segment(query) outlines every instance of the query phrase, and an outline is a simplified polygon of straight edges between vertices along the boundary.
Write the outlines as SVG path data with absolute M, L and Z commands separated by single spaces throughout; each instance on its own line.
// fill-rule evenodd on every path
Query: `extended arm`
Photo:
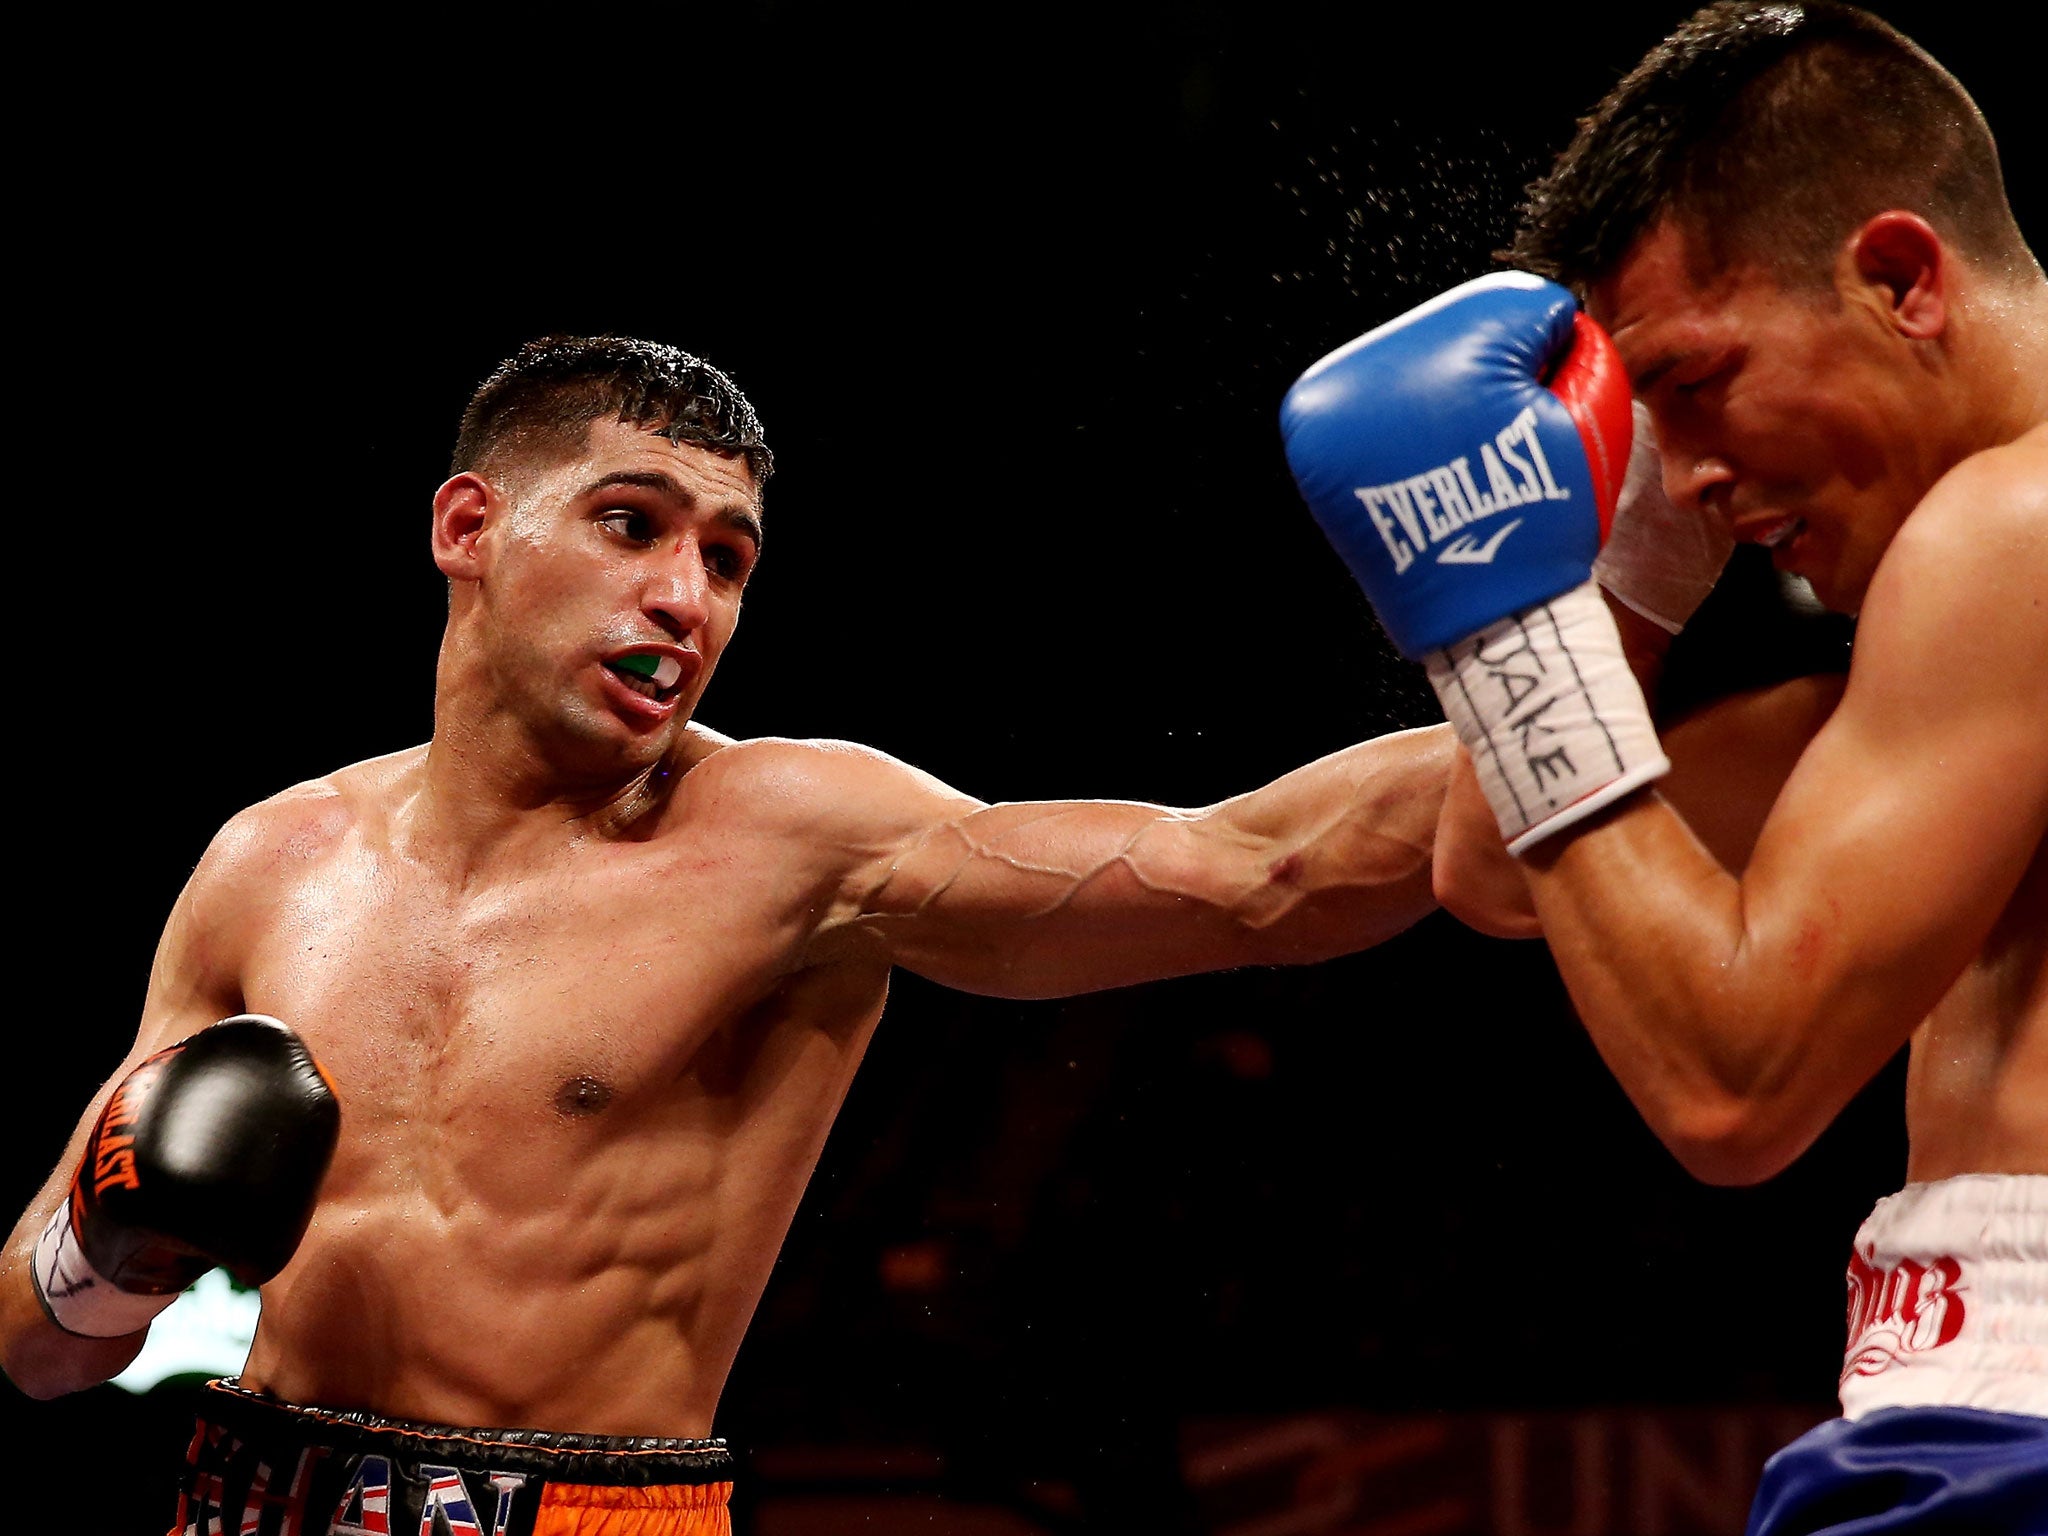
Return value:
M 983 805 L 903 774 L 890 777 L 884 802 L 870 785 L 867 800 L 897 828 L 858 872 L 845 897 L 847 924 L 881 944 L 892 962 L 961 990 L 1016 998 L 1064 995 L 1237 966 L 1309 962 L 1366 948 L 1406 928 L 1431 911 L 1430 854 L 1452 743 L 1446 728 L 1433 727 L 1380 737 L 1324 757 L 1256 791 L 1195 811 L 1118 800 Z

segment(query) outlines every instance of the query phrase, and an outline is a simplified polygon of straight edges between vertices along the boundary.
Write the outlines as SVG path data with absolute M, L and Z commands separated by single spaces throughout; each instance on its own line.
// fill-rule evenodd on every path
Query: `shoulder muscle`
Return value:
M 331 853 L 357 819 L 349 798 L 329 780 L 298 785 L 235 814 L 216 832 L 174 904 L 163 931 L 152 967 L 143 1031 L 177 1039 L 190 1028 L 242 1009 L 241 979 L 249 948 L 285 885 L 305 876 Z
M 939 831 L 986 807 L 981 801 L 957 791 L 930 774 L 877 749 L 845 741 L 821 739 L 758 738 L 726 746 L 693 770 L 692 800 L 707 813 L 774 846 L 767 855 L 800 867 L 818 897 L 817 926 L 833 929 L 863 915 L 877 892 L 887 887 L 907 856 Z

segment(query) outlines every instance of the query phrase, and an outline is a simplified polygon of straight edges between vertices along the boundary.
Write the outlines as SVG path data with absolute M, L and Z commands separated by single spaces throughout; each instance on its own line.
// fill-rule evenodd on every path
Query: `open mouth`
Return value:
M 1805 518 L 1793 517 L 1784 520 L 1770 527 L 1757 536 L 1754 542 L 1766 549 L 1775 550 L 1795 539 L 1806 531 L 1807 524 Z
M 674 696 L 682 677 L 683 665 L 672 655 L 630 654 L 606 661 L 605 665 L 624 685 L 649 698 L 664 702 Z

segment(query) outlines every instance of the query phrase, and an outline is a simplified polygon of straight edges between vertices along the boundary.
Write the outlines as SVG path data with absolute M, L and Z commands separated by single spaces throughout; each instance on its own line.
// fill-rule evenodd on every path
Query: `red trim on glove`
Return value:
M 1583 444 L 1597 500 L 1602 543 L 1607 538 L 1629 460 L 1633 434 L 1632 406 L 1626 371 L 1613 342 L 1602 327 L 1582 311 L 1575 316 L 1572 348 L 1547 385 L 1569 411 Z

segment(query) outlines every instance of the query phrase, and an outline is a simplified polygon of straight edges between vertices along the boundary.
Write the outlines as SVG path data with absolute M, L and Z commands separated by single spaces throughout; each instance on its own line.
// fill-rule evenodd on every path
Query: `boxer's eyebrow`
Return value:
M 586 494 L 615 486 L 629 486 L 659 491 L 685 506 L 695 506 L 696 494 L 673 477 L 660 471 L 632 471 L 620 470 L 606 473 L 591 483 L 586 489 Z
M 699 500 L 697 494 L 671 476 L 660 471 L 622 471 L 609 472 L 587 486 L 582 494 L 587 496 L 614 486 L 628 486 L 655 491 L 686 510 L 694 510 Z M 763 545 L 762 521 L 751 509 L 741 505 L 728 503 L 714 508 L 709 515 L 752 541 L 757 550 Z
M 758 553 L 763 543 L 762 525 L 758 516 L 750 511 L 735 507 L 722 507 L 714 515 L 718 521 L 727 525 L 752 542 Z

